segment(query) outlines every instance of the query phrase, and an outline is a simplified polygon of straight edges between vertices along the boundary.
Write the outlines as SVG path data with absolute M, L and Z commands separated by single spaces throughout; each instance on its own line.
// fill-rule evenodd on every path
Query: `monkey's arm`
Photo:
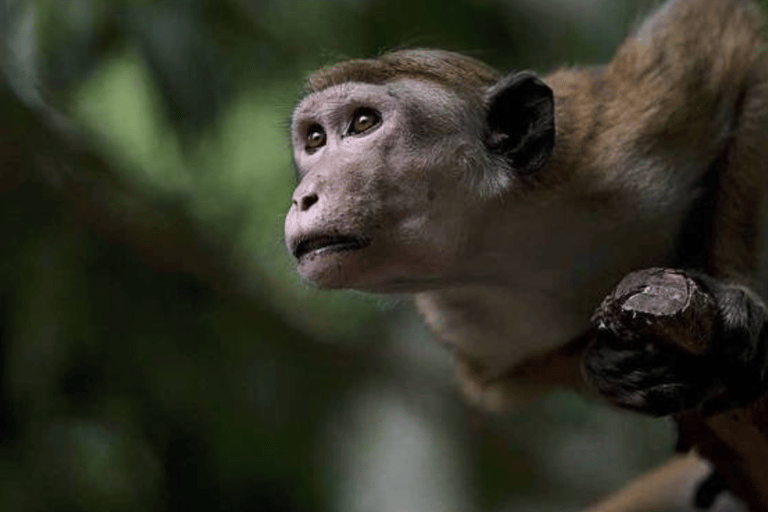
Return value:
M 768 455 L 768 401 L 765 397 L 768 389 L 768 314 L 761 300 L 745 287 L 725 283 L 708 276 L 667 269 L 650 269 L 631 274 L 621 282 L 602 304 L 595 317 L 597 335 L 585 354 L 584 367 L 586 377 L 604 396 L 619 406 L 654 415 L 676 414 L 683 444 L 697 446 L 703 455 L 713 461 L 730 488 L 747 501 L 753 510 L 764 510 L 768 501 L 768 476 L 764 468 Z
M 657 416 L 672 414 L 693 408 L 709 414 L 749 403 L 768 392 L 768 314 L 762 301 L 747 288 L 722 282 L 706 275 L 667 269 L 650 269 L 629 274 L 607 297 L 595 315 L 596 339 L 586 351 L 584 362 L 585 374 L 594 386 L 605 396 L 622 407 Z
M 677 455 L 664 464 L 646 473 L 634 480 L 627 486 L 588 508 L 585 512 L 658 512 L 670 510 L 689 510 L 693 501 L 698 508 L 709 508 L 714 498 L 730 500 L 733 506 L 728 510 L 740 510 L 739 504 L 733 496 L 717 497 L 710 495 L 702 484 L 712 473 L 712 466 L 696 454 L 692 452 L 685 455 Z

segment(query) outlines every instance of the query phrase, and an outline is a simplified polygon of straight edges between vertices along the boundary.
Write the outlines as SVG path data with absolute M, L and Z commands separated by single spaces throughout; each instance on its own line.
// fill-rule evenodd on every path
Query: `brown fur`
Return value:
M 363 59 L 349 60 L 320 70 L 311 75 L 307 81 L 307 89 L 309 93 L 318 92 L 338 84 L 349 82 L 360 82 L 372 84 L 384 84 L 401 78 L 412 78 L 433 81 L 446 86 L 455 91 L 470 94 L 475 94 L 494 84 L 501 76 L 497 71 L 477 60 L 467 56 L 440 50 L 403 50 L 385 54 L 376 59 Z

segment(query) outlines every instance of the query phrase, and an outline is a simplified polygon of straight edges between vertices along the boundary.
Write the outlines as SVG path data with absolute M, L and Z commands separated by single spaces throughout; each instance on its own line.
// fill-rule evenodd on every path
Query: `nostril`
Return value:
M 300 211 L 306 211 L 316 203 L 319 199 L 317 195 L 313 193 L 302 197 L 299 205 L 300 207 Z

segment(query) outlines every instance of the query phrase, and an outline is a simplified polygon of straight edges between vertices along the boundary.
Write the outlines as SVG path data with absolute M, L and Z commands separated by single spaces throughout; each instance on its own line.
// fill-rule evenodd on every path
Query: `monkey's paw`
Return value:
M 766 313 L 761 301 L 746 289 L 722 283 L 712 278 L 676 270 L 656 268 L 635 272 L 625 277 L 603 302 L 593 317 L 596 334 L 595 340 L 584 355 L 583 368 L 586 379 L 604 397 L 619 406 L 654 416 L 666 415 L 693 409 L 708 413 L 747 403 L 764 394 L 766 389 Z

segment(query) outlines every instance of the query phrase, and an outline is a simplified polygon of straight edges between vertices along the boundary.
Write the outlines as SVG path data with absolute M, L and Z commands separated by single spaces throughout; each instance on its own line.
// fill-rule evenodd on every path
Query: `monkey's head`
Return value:
M 490 204 L 496 204 L 521 187 L 547 163 L 554 143 L 553 92 L 535 76 L 523 71 L 504 77 L 474 59 L 440 50 L 412 50 L 390 53 L 376 59 L 347 61 L 319 71 L 309 77 L 306 96 L 295 106 L 291 126 L 294 162 L 299 180 L 285 223 L 286 244 L 298 263 L 299 272 L 305 280 L 323 288 L 349 288 L 374 291 L 419 290 L 433 287 L 459 274 L 462 261 L 472 249 L 471 239 L 481 229 Z

